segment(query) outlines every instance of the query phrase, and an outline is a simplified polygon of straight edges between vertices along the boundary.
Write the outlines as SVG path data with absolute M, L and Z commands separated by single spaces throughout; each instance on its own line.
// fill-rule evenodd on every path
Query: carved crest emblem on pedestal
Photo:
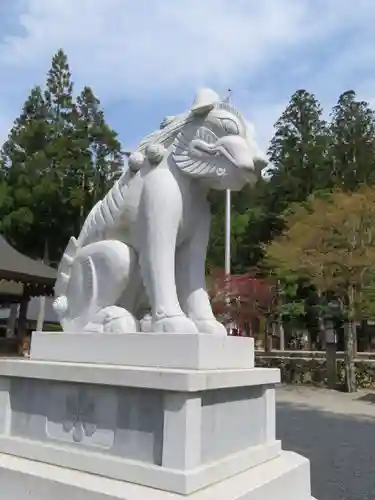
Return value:
M 67 395 L 65 405 L 65 419 L 63 423 L 63 430 L 68 433 L 72 432 L 73 440 L 78 443 L 83 441 L 84 437 L 92 437 L 96 430 L 96 424 L 94 423 L 95 415 L 95 403 L 86 390 L 82 389 L 78 389 L 75 393 Z

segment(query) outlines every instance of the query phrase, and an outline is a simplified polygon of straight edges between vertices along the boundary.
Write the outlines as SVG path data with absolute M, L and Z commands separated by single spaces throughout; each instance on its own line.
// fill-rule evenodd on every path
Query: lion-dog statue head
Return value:
M 210 89 L 202 89 L 197 93 L 192 107 L 187 113 L 174 117 L 166 117 L 161 124 L 160 130 L 146 137 L 139 145 L 129 159 L 129 167 L 138 170 L 145 161 L 155 166 L 163 161 L 172 162 L 177 169 L 188 176 L 196 178 L 212 189 L 222 190 L 226 189 L 240 190 L 248 183 L 254 183 L 268 163 L 266 156 L 256 142 L 253 126 L 245 120 L 241 113 L 234 108 L 230 103 L 220 100 L 219 95 Z

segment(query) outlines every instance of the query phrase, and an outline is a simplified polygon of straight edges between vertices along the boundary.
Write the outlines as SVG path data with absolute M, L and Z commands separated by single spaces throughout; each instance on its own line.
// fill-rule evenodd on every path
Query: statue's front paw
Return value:
M 165 317 L 158 319 L 153 322 L 153 331 L 157 332 L 176 333 L 198 333 L 198 330 L 194 322 L 190 320 L 190 319 L 183 315 L 178 315 L 180 316 Z
M 104 333 L 113 333 L 117 334 L 130 333 L 134 333 L 139 331 L 139 325 L 135 318 L 129 313 L 126 310 L 123 315 L 109 319 L 108 321 L 104 323 L 103 327 Z
M 131 333 L 139 331 L 139 325 L 135 318 L 126 310 L 117 306 L 109 306 L 99 311 L 92 320 L 85 328 L 86 331 L 101 333 L 114 333 L 118 334 L 123 333 Z
M 194 319 L 194 322 L 199 332 L 202 333 L 225 336 L 227 335 L 227 331 L 223 324 L 214 319 L 208 318 L 210 319 Z

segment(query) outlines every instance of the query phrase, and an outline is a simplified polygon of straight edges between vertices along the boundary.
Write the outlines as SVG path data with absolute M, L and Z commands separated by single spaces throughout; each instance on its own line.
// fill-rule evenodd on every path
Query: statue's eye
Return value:
M 227 118 L 220 120 L 223 128 L 226 133 L 232 135 L 237 135 L 239 134 L 239 130 L 238 126 L 234 120 Z

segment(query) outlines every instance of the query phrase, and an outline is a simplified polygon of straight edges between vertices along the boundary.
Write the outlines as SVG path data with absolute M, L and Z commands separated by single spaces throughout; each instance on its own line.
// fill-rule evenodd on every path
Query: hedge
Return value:
M 322 358 L 288 357 L 266 356 L 256 356 L 256 366 L 274 368 L 279 368 L 281 372 L 281 379 L 283 383 L 290 384 L 310 384 L 322 386 L 327 385 L 327 373 L 326 360 Z M 358 388 L 375 389 L 375 361 L 371 360 L 355 360 L 356 374 L 356 384 Z M 337 385 L 342 386 L 345 380 L 344 363 L 343 359 L 337 359 Z

